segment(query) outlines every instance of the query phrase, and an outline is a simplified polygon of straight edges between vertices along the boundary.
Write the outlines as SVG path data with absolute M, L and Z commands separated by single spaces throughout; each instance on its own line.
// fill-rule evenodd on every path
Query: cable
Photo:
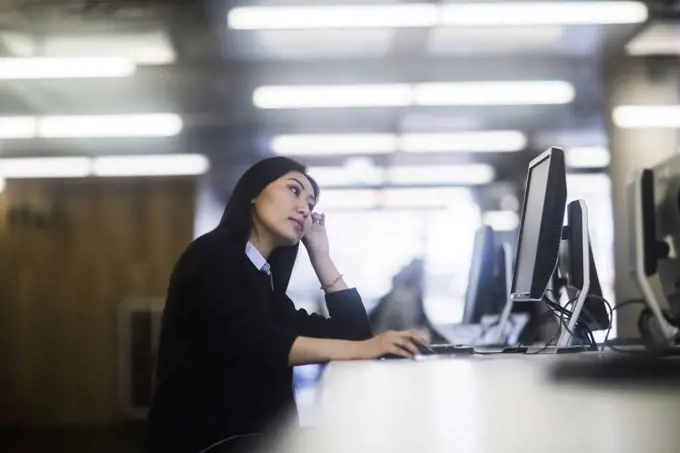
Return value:
M 605 298 L 597 295 L 590 295 L 589 298 L 593 298 L 601 301 L 606 304 L 610 312 L 610 325 L 603 342 L 602 351 L 608 346 L 612 350 L 618 353 L 640 355 L 649 355 L 650 352 L 662 354 L 664 352 L 656 347 L 651 340 L 649 333 L 644 326 L 647 320 L 652 317 L 650 307 L 646 307 L 641 312 L 637 322 L 642 338 L 647 344 L 648 350 L 641 351 L 633 350 L 627 350 L 619 349 L 607 341 L 614 324 L 613 315 L 616 310 L 632 305 L 637 304 L 646 305 L 645 299 L 633 299 L 622 302 L 613 307 Z M 669 316 L 665 312 L 664 317 Z
M 559 335 L 561 331 L 562 325 L 563 313 L 560 313 L 560 318 L 558 323 L 558 327 L 555 333 L 546 343 L 540 350 L 531 353 L 527 352 L 527 354 L 533 355 L 537 355 L 542 353 L 550 347 L 550 346 L 556 339 Z M 553 312 L 549 312 L 547 313 L 551 313 Z
M 589 342 L 592 348 L 595 344 L 594 338 L 588 324 L 583 322 L 579 316 L 574 327 L 575 331 L 583 334 L 581 335 L 576 335 L 565 325 L 565 329 L 574 337 L 578 338 L 582 346 L 584 345 L 581 337 L 585 337 Z M 565 304 L 564 308 L 556 301 L 551 300 L 545 295 L 545 300 L 556 310 L 568 315 L 570 319 L 573 315 L 573 311 L 569 310 L 568 306 L 576 301 L 577 298 L 571 300 Z M 551 289 L 547 289 L 546 291 L 551 293 L 559 298 L 557 292 Z M 578 291 L 578 288 L 573 288 Z
M 583 332 L 583 335 L 578 335 L 568 327 L 568 323 L 564 319 L 564 315 L 568 315 L 570 319 L 573 315 L 573 311 L 569 310 L 568 306 L 578 300 L 578 297 L 567 302 L 564 307 L 560 306 L 557 302 L 551 300 L 546 296 L 543 301 L 548 305 L 548 307 L 560 313 L 560 323 L 571 336 L 579 340 L 581 346 L 585 347 L 583 336 L 587 339 L 591 347 L 593 346 L 594 340 L 591 342 L 592 334 L 586 323 L 585 325 L 580 319 L 576 321 L 575 328 L 575 332 Z

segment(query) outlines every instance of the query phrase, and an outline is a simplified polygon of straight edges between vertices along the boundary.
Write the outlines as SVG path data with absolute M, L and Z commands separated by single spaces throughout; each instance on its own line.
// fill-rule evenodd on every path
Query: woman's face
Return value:
M 309 229 L 312 223 L 311 212 L 315 206 L 316 200 L 312 185 L 304 174 L 294 171 L 286 174 L 268 185 L 258 196 L 255 200 L 255 205 L 253 222 L 256 227 L 263 228 L 274 241 L 276 246 L 289 246 L 298 243 Z

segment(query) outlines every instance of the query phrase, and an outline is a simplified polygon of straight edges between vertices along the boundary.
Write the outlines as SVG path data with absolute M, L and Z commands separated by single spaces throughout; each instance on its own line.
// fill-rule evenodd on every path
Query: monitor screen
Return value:
M 462 322 L 468 324 L 479 323 L 485 314 L 497 314 L 496 281 L 494 277 L 496 253 L 494 239 L 494 232 L 492 228 L 485 225 L 476 231 L 471 265 Z
M 555 269 L 558 259 L 567 196 L 564 152 L 559 148 L 552 147 L 530 163 L 524 198 L 511 294 L 511 299 L 515 301 L 541 301 Z
M 512 293 L 530 293 L 535 266 L 544 207 L 548 182 L 550 156 L 546 156 L 543 160 L 530 170 L 527 183 L 526 206 L 524 210 L 521 240 L 518 245 L 516 267 L 516 276 Z

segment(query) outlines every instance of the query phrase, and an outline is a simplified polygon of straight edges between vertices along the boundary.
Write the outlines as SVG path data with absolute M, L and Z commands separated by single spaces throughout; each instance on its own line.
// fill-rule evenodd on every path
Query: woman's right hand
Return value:
M 368 340 L 364 340 L 361 345 L 362 359 L 373 359 L 381 357 L 388 354 L 393 354 L 408 358 L 420 354 L 420 350 L 419 345 L 425 348 L 430 348 L 429 343 L 420 335 L 417 332 L 410 330 L 404 331 L 388 331 L 380 334 Z

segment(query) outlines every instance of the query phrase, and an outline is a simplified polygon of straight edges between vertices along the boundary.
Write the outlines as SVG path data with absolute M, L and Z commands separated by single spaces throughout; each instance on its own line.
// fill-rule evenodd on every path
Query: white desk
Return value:
M 292 435 L 280 444 L 285 452 L 364 453 L 388 452 L 393 453 L 459 452 L 468 453 L 514 452 L 561 453 L 587 452 L 608 453 L 680 453 L 680 384 L 676 387 L 611 386 L 576 384 L 557 384 L 546 375 L 556 360 L 588 360 L 590 352 L 576 355 L 513 355 L 446 358 L 419 362 L 400 360 L 332 363 L 322 380 L 317 411 L 322 426 L 306 433 Z

